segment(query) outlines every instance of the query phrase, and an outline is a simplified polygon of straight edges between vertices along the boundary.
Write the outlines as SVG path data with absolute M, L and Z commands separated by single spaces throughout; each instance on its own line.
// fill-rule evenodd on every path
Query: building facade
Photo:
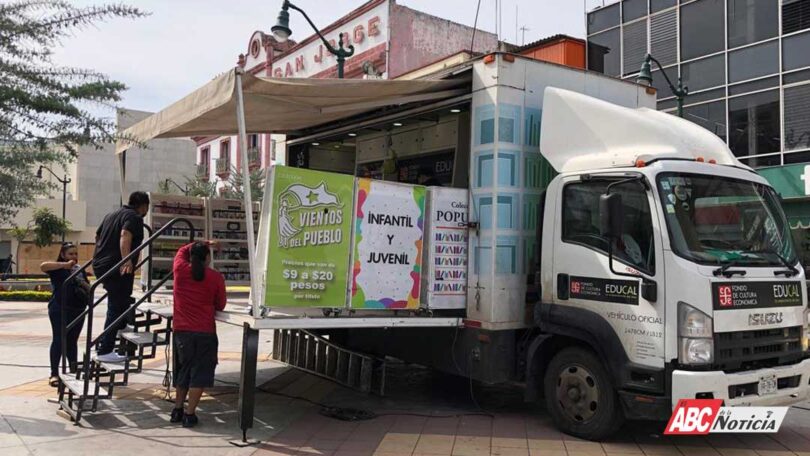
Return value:
M 740 161 L 758 170 L 783 196 L 787 215 L 806 266 L 810 263 L 810 0 L 622 0 L 587 13 L 587 68 L 617 77 L 635 80 L 648 52 L 660 62 L 663 70 L 653 64 L 653 86 L 657 89 L 659 110 L 675 113 L 676 101 L 664 78 L 663 72 L 676 84 L 679 76 L 690 91 L 685 100 L 684 117 L 708 129 L 724 139 Z
M 392 79 L 408 77 L 408 73 L 459 53 L 476 54 L 497 50 L 499 43 L 496 35 L 459 24 L 400 5 L 393 0 L 370 0 L 320 30 L 335 48 L 342 32 L 345 46 L 354 45 L 354 54 L 345 61 L 345 78 L 375 78 Z M 325 48 L 319 37 L 308 30 L 293 30 L 293 38 L 304 32 L 306 37 L 298 42 L 290 40 L 280 44 L 272 35 L 259 31 L 253 32 L 248 41 L 247 52 L 239 55 L 238 64 L 252 74 L 262 77 L 291 78 L 337 78 L 336 60 Z M 241 170 L 241 156 L 237 136 L 193 138 L 197 144 L 197 177 L 217 183 L 218 189 L 223 191 L 233 169 Z M 248 138 L 248 154 L 251 168 L 264 168 L 276 163 L 285 164 L 286 154 L 283 135 L 267 134 L 251 134 Z M 329 153 L 319 154 L 319 159 L 328 160 L 332 158 Z
M 757 168 L 810 162 L 810 0 L 624 0 L 587 13 L 588 68 L 616 77 L 635 79 L 648 52 L 664 66 L 663 70 L 675 84 L 679 76 L 690 91 L 685 102 L 685 117 L 707 128 L 726 140 L 734 154 L 744 163 Z M 653 64 L 653 85 L 658 91 L 658 109 L 673 112 L 676 102 L 659 68 Z
M 65 239 L 80 245 L 80 259 L 85 260 L 91 259 L 95 240 L 95 231 L 106 214 L 121 206 L 121 183 L 120 170 L 113 143 L 109 143 L 98 149 L 87 146 L 80 147 L 76 159 L 63 168 L 59 166 L 52 167 L 53 171 L 61 177 L 66 176 L 71 179 L 66 192 L 66 218 L 70 224 L 70 232 Z M 162 180 L 171 179 L 183 185 L 186 177 L 194 176 L 195 143 L 187 139 L 158 139 L 147 142 L 148 154 L 133 147 L 127 161 L 126 191 L 139 190 L 156 193 Z M 51 261 L 58 255 L 59 243 L 41 249 L 26 241 L 21 245 L 7 232 L 11 227 L 29 225 L 35 208 L 47 207 L 60 217 L 62 210 L 62 187 L 49 172 L 43 172 L 43 178 L 55 185 L 55 189 L 37 199 L 32 207 L 22 210 L 9 225 L 0 225 L 0 260 L 7 258 L 9 253 L 14 256 L 20 273 L 38 273 L 41 261 Z M 152 114 L 147 112 L 119 108 L 116 113 L 117 128 L 120 132 Z

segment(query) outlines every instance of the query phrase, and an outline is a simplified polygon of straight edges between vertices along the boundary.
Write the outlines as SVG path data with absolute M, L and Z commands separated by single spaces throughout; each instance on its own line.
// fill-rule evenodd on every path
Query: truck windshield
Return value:
M 672 248 L 678 255 L 703 264 L 719 264 L 732 263 L 739 266 L 783 266 L 782 258 L 795 265 L 796 257 L 789 227 L 779 203 L 778 197 L 771 187 L 753 182 L 707 175 L 676 173 L 664 173 L 658 176 L 658 185 L 670 235 Z

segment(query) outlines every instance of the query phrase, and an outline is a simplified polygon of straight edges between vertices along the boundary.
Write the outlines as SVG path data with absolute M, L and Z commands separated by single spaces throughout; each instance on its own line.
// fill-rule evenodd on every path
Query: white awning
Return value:
M 696 124 L 673 115 L 646 108 L 633 109 L 620 106 L 581 94 L 548 86 L 544 93 L 544 99 L 540 150 L 543 155 L 558 172 L 571 172 L 618 167 L 633 167 L 638 159 L 648 162 L 654 159 L 673 158 L 694 160 L 701 157 L 706 161 L 714 160 L 719 164 L 746 167 L 736 159 L 723 140 L 711 132 Z
M 244 95 L 246 128 L 247 133 L 285 133 L 312 127 L 386 106 L 448 98 L 466 93 L 468 89 L 459 88 L 462 81 L 408 80 L 308 79 L 284 78 L 261 78 L 244 73 L 241 78 Z M 156 138 L 164 138 L 237 134 L 236 68 L 223 74 L 180 100 L 127 129 L 122 132 L 123 139 L 116 144 L 116 153 L 120 153 L 134 145 L 132 140 L 144 142 Z

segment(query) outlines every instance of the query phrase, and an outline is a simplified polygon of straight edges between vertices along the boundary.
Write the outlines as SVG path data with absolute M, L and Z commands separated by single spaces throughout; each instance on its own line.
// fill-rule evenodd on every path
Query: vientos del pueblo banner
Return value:
M 350 306 L 354 309 L 414 309 L 419 307 L 425 201 L 426 187 L 391 183 L 363 178 L 357 180 L 353 257 L 353 280 L 350 295 Z
M 353 309 L 415 309 L 419 307 L 422 282 L 422 258 L 425 223 L 426 187 L 387 182 L 291 167 L 278 166 L 273 168 L 269 191 L 270 204 L 265 206 L 263 217 L 269 217 L 267 236 L 267 252 L 264 305 L 275 308 L 341 308 L 349 306 Z
M 350 258 L 352 213 L 353 209 L 354 177 L 345 175 L 313 171 L 299 168 L 277 166 L 273 168 L 271 213 L 263 215 L 271 217 L 267 263 L 265 305 L 273 307 L 341 307 L 345 305 Z

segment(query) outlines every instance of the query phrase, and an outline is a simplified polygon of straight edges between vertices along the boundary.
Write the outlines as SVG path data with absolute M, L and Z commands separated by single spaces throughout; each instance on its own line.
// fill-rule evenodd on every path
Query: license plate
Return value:
M 766 395 L 773 394 L 777 392 L 777 379 L 776 375 L 768 375 L 760 377 L 758 388 L 758 394 L 761 396 Z

